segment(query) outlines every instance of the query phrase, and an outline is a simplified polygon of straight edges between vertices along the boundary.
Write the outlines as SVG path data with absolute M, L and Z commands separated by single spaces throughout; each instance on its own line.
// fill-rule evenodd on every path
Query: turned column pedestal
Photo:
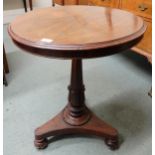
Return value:
M 73 134 L 87 134 L 93 135 L 100 136 L 104 138 L 106 143 L 111 149 L 115 149 L 118 148 L 118 135 L 117 130 L 98 118 L 89 110 L 85 104 L 85 97 L 84 92 L 85 90 L 83 82 L 82 71 L 82 60 L 80 59 L 73 59 L 72 61 L 71 78 L 71 82 L 69 88 L 69 92 L 68 103 L 66 107 L 56 116 L 48 122 L 43 125 L 35 130 L 35 146 L 40 149 L 45 148 L 48 144 L 48 137 L 60 135 Z

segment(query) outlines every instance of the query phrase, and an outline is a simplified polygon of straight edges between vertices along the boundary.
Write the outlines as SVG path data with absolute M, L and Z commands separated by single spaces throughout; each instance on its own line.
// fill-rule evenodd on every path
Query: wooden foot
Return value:
M 112 138 L 107 138 L 105 139 L 105 143 L 111 150 L 115 150 L 119 148 L 119 141 L 118 136 L 116 136 Z
M 101 120 L 96 116 L 86 107 L 85 103 L 85 99 L 84 92 L 85 90 L 83 82 L 82 73 L 82 61 L 79 59 L 75 59 L 73 60 L 72 60 L 71 81 L 69 88 L 68 87 L 69 90 L 68 105 L 56 116 L 52 119 L 40 127 L 35 130 L 35 145 L 36 147 L 41 149 L 46 147 L 48 143 L 48 137 L 62 135 L 77 134 L 90 135 L 94 135 L 99 136 L 105 139 L 105 143 L 112 149 L 114 150 L 114 149 L 118 148 L 118 131 L 103 121 Z
M 118 148 L 118 134 L 117 130 L 112 127 L 103 121 L 101 120 L 91 112 L 89 110 L 90 119 L 85 124 L 76 126 L 68 124 L 64 119 L 65 119 L 64 112 L 66 110 L 64 110 L 52 119 L 40 127 L 35 130 L 35 146 L 40 149 L 47 147 L 48 142 L 44 140 L 48 138 L 48 137 L 60 135 L 68 135 L 72 134 L 87 135 L 92 135 L 99 136 L 105 139 L 105 143 L 113 150 Z
M 36 147 L 36 148 L 40 149 L 44 149 L 48 146 L 48 142 L 46 138 L 42 139 L 35 139 L 34 143 Z

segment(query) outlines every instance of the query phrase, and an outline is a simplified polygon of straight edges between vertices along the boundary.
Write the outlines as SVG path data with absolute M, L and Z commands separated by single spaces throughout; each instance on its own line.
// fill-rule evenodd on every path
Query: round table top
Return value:
M 9 25 L 8 31 L 15 44 L 21 48 L 31 53 L 51 57 L 76 58 L 83 58 L 101 56 L 108 55 L 131 47 L 135 45 L 141 38 L 146 29 L 146 26 L 141 18 L 131 13 L 117 9 L 93 6 L 69 6 L 51 7 L 38 9 L 25 14 L 18 17 Z

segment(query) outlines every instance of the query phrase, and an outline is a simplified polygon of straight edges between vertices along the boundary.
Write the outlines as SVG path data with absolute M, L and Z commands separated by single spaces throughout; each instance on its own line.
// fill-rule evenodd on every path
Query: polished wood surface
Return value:
M 102 6 L 111 7 L 115 7 L 119 5 L 119 0 L 89 0 L 88 3 L 90 5 Z
M 137 0 L 133 1 L 127 0 L 120 0 L 120 3 L 119 8 L 123 9 L 124 10 L 130 11 L 139 16 L 143 17 L 144 20 L 147 25 L 147 29 L 142 40 L 133 48 L 132 49 L 136 52 L 148 58 L 148 59 L 152 59 L 152 0 Z
M 141 17 L 145 20 L 145 22 L 147 25 L 147 30 L 144 35 L 143 39 L 138 43 L 138 45 L 132 48 L 133 50 L 134 51 L 150 59 L 152 56 L 152 0 L 134 0 L 136 1 L 130 0 L 88 0 L 88 4 L 90 5 L 105 6 L 122 9 L 123 10 L 129 11 Z
M 88 0 L 52 0 L 52 4 L 54 1 L 55 4 L 64 5 L 78 5 L 76 4 L 81 5 L 87 5 L 88 4 Z
M 69 54 L 71 58 L 78 55 L 78 53 L 83 52 L 81 57 L 86 54 L 91 55 L 86 52 L 84 54 L 83 50 L 102 49 L 100 52 L 95 54 L 100 55 L 108 55 L 109 52 L 103 50 L 111 47 L 120 45 L 123 50 L 136 43 L 135 39 L 140 38 L 146 29 L 146 26 L 141 18 L 134 15 L 130 13 L 116 9 L 105 8 L 101 7 L 83 6 L 66 6 L 64 7 L 59 7 L 47 8 L 35 10 L 24 15 L 18 17 L 13 21 L 9 27 L 9 32 L 11 36 L 18 46 L 22 44 L 29 47 L 38 49 L 38 51 L 31 51 L 35 54 L 39 54 L 40 56 L 39 49 L 52 50 L 49 52 L 51 53 L 47 52 L 47 56 L 51 55 L 56 57 L 57 53 L 58 53 L 63 50 L 63 57 L 68 57 Z M 92 53 L 92 57 L 94 57 L 95 53 Z M 56 49 L 55 53 L 51 51 Z M 44 51 L 45 56 L 46 55 L 46 51 Z M 115 50 L 117 52 L 117 46 Z
M 129 10 L 131 10 L 136 14 L 140 16 L 142 16 L 148 18 L 152 18 L 152 0 L 137 0 L 133 1 L 129 0 L 121 0 L 121 4 L 120 5 L 123 10 L 131 11 Z
M 114 128 L 98 118 L 89 110 L 85 103 L 85 87 L 83 82 L 82 59 L 85 58 L 90 58 L 104 56 L 117 53 L 136 45 L 141 39 L 146 29 L 146 25 L 141 18 L 125 11 L 114 9 L 100 7 L 82 6 L 65 6 L 61 7 L 38 9 L 17 18 L 10 24 L 8 31 L 12 39 L 17 46 L 28 52 L 39 55 L 49 57 L 64 58 L 68 58 L 72 59 L 71 78 L 69 87 L 68 104 L 57 116 L 35 130 L 35 139 L 34 143 L 37 148 L 42 149 L 48 145 L 49 141 L 49 137 L 58 135 L 77 134 L 81 134 L 96 135 L 104 138 L 106 144 L 113 150 L 119 147 L 118 131 Z
M 139 53 L 147 57 L 147 58 L 152 57 L 152 37 L 151 36 L 152 36 L 152 23 L 149 22 L 146 22 L 147 25 L 147 29 L 146 32 L 144 33 L 144 36 L 143 39 L 141 40 L 141 42 L 138 43 L 135 48 L 132 49 L 135 49 L 135 51 L 137 51 Z M 141 49 L 139 52 L 138 49 Z M 135 49 L 136 47 L 137 49 Z

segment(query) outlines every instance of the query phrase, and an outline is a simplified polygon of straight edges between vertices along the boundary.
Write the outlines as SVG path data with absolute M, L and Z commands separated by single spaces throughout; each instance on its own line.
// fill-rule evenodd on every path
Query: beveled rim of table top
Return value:
M 10 24 L 8 28 L 8 31 L 11 37 L 15 44 L 21 48 L 26 50 L 26 51 L 34 54 L 41 55 L 49 57 L 54 57 L 73 58 L 75 54 L 75 58 L 76 57 L 86 58 L 108 55 L 119 52 L 118 51 L 114 52 L 113 49 L 114 47 L 116 51 L 117 50 L 124 50 L 133 46 L 139 42 L 143 35 L 146 30 L 146 25 L 143 21 L 143 24 L 141 28 L 136 32 L 130 35 L 117 39 L 108 41 L 100 42 L 89 43 L 81 44 L 62 44 L 56 43 L 48 44 L 41 42 L 35 42 L 27 40 L 15 34 L 12 29 Z M 89 51 L 94 51 L 102 52 L 100 53 L 94 54 L 90 55 Z M 97 6 L 75 6 L 77 7 L 96 7 L 101 8 Z M 104 53 L 104 49 L 108 53 L 108 49 L 112 51 L 110 52 L 109 50 L 109 54 L 107 53 Z M 79 51 L 79 54 L 80 55 L 73 53 L 75 51 Z M 74 6 L 67 6 L 68 7 L 76 7 Z M 140 17 L 135 16 L 135 17 L 140 19 Z M 44 50 L 44 54 L 42 51 L 39 50 Z M 120 9 L 112 9 L 114 10 L 118 10 Z M 123 12 L 127 12 L 125 11 L 119 10 Z M 80 52 L 84 51 L 81 54 Z M 66 7 L 66 6 L 62 6 L 62 7 Z M 66 54 L 65 56 L 65 52 L 66 50 Z M 38 52 L 38 53 L 36 52 L 37 50 Z M 50 50 L 50 54 L 49 52 Z M 53 54 L 52 52 L 53 50 Z M 57 50 L 57 54 L 56 52 Z

